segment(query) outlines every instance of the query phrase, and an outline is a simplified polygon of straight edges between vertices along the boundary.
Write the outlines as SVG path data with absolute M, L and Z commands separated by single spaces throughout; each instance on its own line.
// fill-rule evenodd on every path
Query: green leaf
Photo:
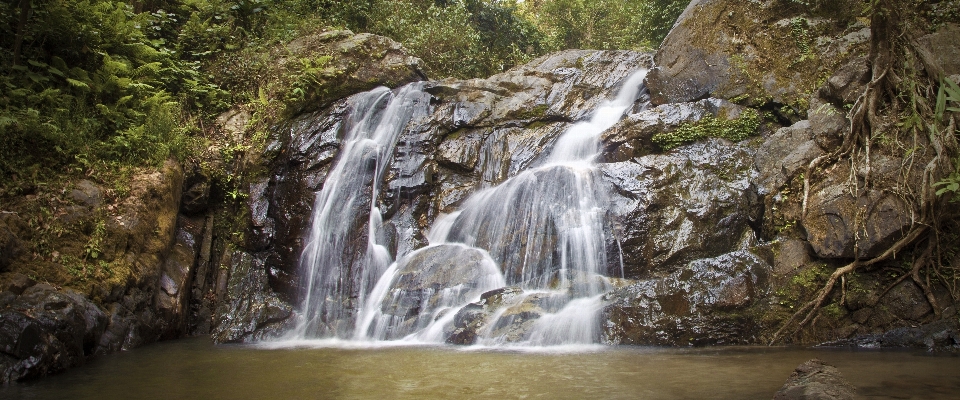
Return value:
M 76 88 L 86 89 L 90 89 L 89 85 L 86 83 L 82 81 L 70 78 L 66 78 L 66 81 L 72 86 Z

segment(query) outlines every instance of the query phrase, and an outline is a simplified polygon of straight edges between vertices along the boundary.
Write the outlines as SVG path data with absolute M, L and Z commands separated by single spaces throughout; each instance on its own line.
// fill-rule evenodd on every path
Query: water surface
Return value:
M 214 345 L 204 338 L 167 342 L 100 358 L 59 375 L 0 389 L 0 398 L 25 399 L 446 399 L 770 399 L 797 365 L 815 356 L 837 366 L 864 399 L 960 399 L 960 357 L 909 351 L 864 351 L 753 347 L 725 347 L 685 349 L 586 346 L 574 352 L 534 352 L 515 350 L 488 350 L 441 346 L 382 347 L 378 348 L 322 347 L 267 348 L 247 345 Z

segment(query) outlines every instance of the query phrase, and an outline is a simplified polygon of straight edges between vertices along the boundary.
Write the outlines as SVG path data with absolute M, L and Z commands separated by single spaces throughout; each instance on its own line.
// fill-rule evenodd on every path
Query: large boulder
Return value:
M 0 295 L 0 338 L 0 384 L 42 376 L 82 364 L 87 356 L 92 355 L 97 348 L 98 342 L 108 323 L 106 315 L 95 305 L 78 292 L 71 290 L 59 290 L 47 284 L 37 284 L 24 276 L 6 276 L 5 284 Z
M 831 184 L 811 192 L 807 214 L 803 222 L 803 226 L 807 233 L 807 238 L 817 255 L 822 258 L 871 258 L 879 255 L 908 233 L 913 223 L 911 207 L 905 201 L 895 194 L 875 189 L 868 189 L 856 195 L 849 193 L 847 184 L 840 183 Z
M 397 87 L 409 82 L 423 80 L 427 77 L 421 70 L 421 60 L 408 54 L 401 44 L 389 38 L 367 33 L 356 34 L 347 30 L 331 30 L 299 37 L 284 45 L 273 49 L 274 61 L 265 73 L 280 81 L 276 84 L 263 86 L 265 96 L 284 101 L 287 115 L 294 116 L 301 113 L 319 110 L 344 97 L 380 86 Z
M 614 192 L 611 212 L 614 216 L 614 234 L 619 240 L 620 249 L 612 249 L 621 252 L 625 278 L 646 277 L 658 272 L 672 272 L 696 259 L 714 257 L 735 250 L 745 241 L 753 240 L 754 234 L 751 224 L 757 221 L 762 208 L 751 180 L 754 173 L 752 167 L 753 149 L 741 144 L 734 144 L 722 139 L 710 139 L 661 154 L 654 154 L 624 162 L 601 164 L 600 169 Z
M 687 102 L 709 97 L 736 99 L 741 103 L 758 106 L 770 103 L 789 106 L 796 115 L 806 113 L 808 96 L 819 86 L 819 76 L 832 73 L 848 56 L 864 46 L 869 38 L 869 27 L 859 23 L 845 23 L 804 13 L 804 7 L 785 6 L 781 1 L 759 1 L 741 2 L 718 0 L 695 0 L 687 7 L 661 45 L 655 59 L 656 68 L 651 71 L 648 80 L 652 103 L 657 104 Z M 841 8 L 830 17 L 842 18 L 845 11 Z
M 454 308 L 480 297 L 482 293 L 504 285 L 504 280 L 496 264 L 485 251 L 457 244 L 441 244 L 416 251 L 397 261 L 397 269 L 379 307 L 381 315 L 390 319 L 380 318 L 372 328 L 379 339 L 396 339 L 425 328 L 445 313 L 454 312 Z
M 602 311 L 603 342 L 613 344 L 684 346 L 691 345 L 738 344 L 752 344 L 758 341 L 759 321 L 751 316 L 749 309 L 769 294 L 771 267 L 766 260 L 748 251 L 737 251 L 712 258 L 702 259 L 691 262 L 684 268 L 661 278 L 643 280 L 614 291 L 606 296 L 609 303 Z

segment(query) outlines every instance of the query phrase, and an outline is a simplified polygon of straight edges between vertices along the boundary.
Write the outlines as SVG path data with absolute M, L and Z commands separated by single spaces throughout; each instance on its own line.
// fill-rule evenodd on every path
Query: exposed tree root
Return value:
M 795 312 L 793 316 L 774 334 L 769 345 L 775 344 L 781 337 L 784 331 L 788 329 L 801 315 L 805 315 L 793 332 L 794 335 L 807 324 L 810 320 L 816 316 L 819 309 L 832 291 L 837 281 L 842 277 L 849 273 L 856 271 L 857 268 L 872 265 L 885 260 L 891 257 L 904 248 L 909 245 L 927 231 L 927 226 L 919 225 L 911 229 L 910 233 L 892 246 L 879 256 L 867 261 L 856 260 L 842 267 L 835 270 L 830 276 L 816 298 L 806 304 Z
M 931 96 L 937 66 L 924 66 L 919 69 L 927 75 L 918 75 L 901 57 L 920 62 L 915 41 L 911 40 L 911 28 L 906 16 L 910 11 L 897 2 L 889 0 L 873 0 L 870 61 L 872 78 L 854 104 L 848 116 L 850 124 L 841 144 L 836 150 L 816 158 L 807 165 L 803 177 L 803 193 L 800 216 L 801 224 L 806 220 L 811 186 L 820 169 L 846 159 L 851 163 L 850 194 L 858 197 L 862 189 L 868 189 L 874 181 L 871 176 L 871 161 L 874 131 L 881 129 L 883 117 L 902 118 L 901 114 L 919 116 L 926 125 L 918 123 L 904 128 L 904 132 L 913 132 L 914 147 L 905 157 L 911 157 L 908 169 L 902 176 L 906 184 L 902 199 L 913 206 L 916 213 L 908 233 L 878 256 L 868 260 L 857 259 L 833 271 L 815 297 L 797 310 L 772 336 L 771 345 L 782 339 L 787 331 L 792 336 L 819 318 L 819 311 L 840 280 L 842 289 L 841 304 L 846 301 L 846 275 L 868 266 L 893 258 L 899 253 L 911 249 L 920 253 L 913 261 L 912 268 L 880 293 L 870 304 L 874 305 L 894 287 L 910 278 L 923 292 L 937 319 L 943 316 L 930 282 L 930 270 L 943 281 L 943 275 L 937 266 L 941 265 L 939 232 L 944 217 L 955 216 L 956 212 L 945 211 L 944 202 L 935 194 L 934 183 L 942 179 L 951 168 L 951 160 L 958 152 L 954 118 L 949 117 L 945 131 L 940 129 L 928 100 Z M 935 151 L 924 168 L 919 186 L 908 184 L 917 157 L 927 158 L 915 151 L 921 131 L 927 131 L 928 146 Z M 926 240 L 926 246 L 922 251 L 917 247 Z M 925 269 L 925 277 L 920 276 Z M 956 298 L 958 293 L 950 293 Z

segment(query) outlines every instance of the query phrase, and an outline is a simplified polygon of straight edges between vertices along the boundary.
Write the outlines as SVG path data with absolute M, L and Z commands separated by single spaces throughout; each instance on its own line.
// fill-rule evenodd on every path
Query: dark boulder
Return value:
M 856 389 L 848 382 L 844 378 L 837 368 L 817 359 L 812 359 L 797 367 L 780 390 L 774 396 L 774 400 L 847 400 L 856 398 Z
M 608 304 L 602 313 L 603 341 L 612 344 L 683 346 L 690 345 L 741 344 L 757 343 L 758 321 L 750 317 L 749 308 L 769 294 L 771 266 L 764 260 L 748 251 L 738 251 L 713 258 L 690 262 L 686 267 L 664 277 L 640 281 L 607 294 Z
M 94 353 L 100 337 L 107 325 L 107 318 L 100 309 L 81 294 L 71 290 L 59 290 L 47 284 L 34 284 L 22 289 L 32 281 L 22 278 L 15 278 L 7 281 L 7 286 L 2 292 L 18 296 L 0 309 L 0 384 L 42 376 L 82 364 L 87 356 Z

